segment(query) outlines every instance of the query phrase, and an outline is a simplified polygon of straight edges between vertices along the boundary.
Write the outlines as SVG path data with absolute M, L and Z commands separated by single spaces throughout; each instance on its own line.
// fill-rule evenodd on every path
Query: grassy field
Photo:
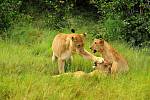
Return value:
M 28 29 L 29 33 L 32 30 L 33 33 L 36 32 L 42 33 L 43 39 L 38 43 L 29 44 L 31 43 L 26 43 L 27 40 L 20 38 L 15 39 L 16 41 L 7 40 L 5 41 L 0 40 L 0 100 L 72 100 L 76 99 L 83 100 L 149 100 L 150 98 L 150 56 L 145 52 L 134 50 L 127 45 L 123 43 L 117 42 L 113 42 L 111 43 L 119 52 L 123 54 L 128 61 L 130 69 L 127 74 L 121 74 L 114 77 L 108 76 L 98 75 L 90 77 L 87 75 L 83 77 L 79 78 L 74 77 L 71 75 L 63 75 L 59 77 L 51 77 L 57 73 L 57 64 L 51 64 L 51 54 L 52 56 L 51 46 L 52 40 L 56 33 L 55 31 L 36 30 Z M 66 67 L 66 72 L 74 72 L 78 70 L 81 70 L 87 73 L 92 71 L 92 62 L 85 60 L 81 57 L 77 55 L 74 55 L 74 60 L 71 66 Z M 90 36 L 87 39 L 86 44 L 85 48 L 89 51 L 89 47 L 92 42 Z M 29 40 L 33 43 L 34 37 Z M 15 32 L 19 32 L 19 28 L 18 30 Z

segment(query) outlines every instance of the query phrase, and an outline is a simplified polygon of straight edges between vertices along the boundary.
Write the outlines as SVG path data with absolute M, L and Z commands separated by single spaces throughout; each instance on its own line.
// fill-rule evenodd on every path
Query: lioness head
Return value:
M 104 40 L 102 39 L 94 39 L 94 40 L 90 48 L 93 52 L 94 53 L 99 52 L 103 52 L 104 48 Z
M 84 39 L 86 35 L 84 34 L 73 34 L 71 37 L 71 38 L 73 45 L 74 49 L 75 48 L 77 52 L 84 50 Z
M 105 60 L 104 61 L 103 63 L 100 63 L 96 61 L 94 63 L 94 67 L 92 68 L 96 68 L 95 69 L 103 71 L 109 73 L 111 72 L 112 63 Z

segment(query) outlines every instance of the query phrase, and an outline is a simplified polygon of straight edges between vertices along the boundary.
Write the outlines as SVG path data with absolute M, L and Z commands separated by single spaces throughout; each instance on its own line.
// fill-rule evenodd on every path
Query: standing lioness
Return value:
M 85 38 L 86 34 L 74 34 L 76 33 L 71 34 L 67 34 L 59 33 L 60 34 L 56 35 L 53 41 L 52 45 L 52 49 L 53 53 L 52 60 L 53 62 L 57 57 L 58 59 L 59 74 L 60 73 L 64 73 L 64 70 L 65 60 L 70 59 L 73 52 L 75 52 L 83 56 L 83 57 L 93 61 L 97 61 L 98 60 L 99 62 L 103 62 L 103 58 L 99 59 L 96 58 L 99 58 L 95 56 L 90 53 L 84 49 L 84 36 Z
M 120 54 L 110 45 L 105 40 L 101 39 L 95 39 L 93 43 L 92 44 L 91 48 L 89 49 L 92 49 L 95 54 L 95 52 L 99 52 L 101 53 L 103 58 L 105 59 L 103 60 L 106 60 L 110 63 L 112 63 L 111 69 L 111 73 L 122 72 L 128 71 L 129 70 L 127 61 L 126 61 L 124 57 Z

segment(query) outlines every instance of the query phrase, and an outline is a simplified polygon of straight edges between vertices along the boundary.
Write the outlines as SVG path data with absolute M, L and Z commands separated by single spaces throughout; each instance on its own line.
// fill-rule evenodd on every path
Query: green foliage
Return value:
M 106 39 L 111 40 L 119 40 L 121 37 L 121 30 L 123 26 L 123 22 L 122 21 L 118 19 L 113 19 L 109 18 L 105 21 L 104 22 L 104 26 L 106 29 L 106 34 L 104 36 Z
M 18 11 L 21 4 L 21 1 L 17 0 L 3 0 L 2 2 L 1 0 L 0 7 L 0 31 L 1 29 L 0 34 L 1 36 L 2 32 L 7 30 L 13 22 L 13 21 L 18 14 Z
M 84 28 L 83 30 L 94 35 L 92 36 L 98 38 L 103 37 L 108 40 L 111 40 L 122 39 L 128 42 L 134 46 L 149 46 L 149 42 L 150 38 L 149 37 L 150 31 L 149 18 L 150 14 L 149 13 L 150 11 L 148 1 L 138 0 L 132 0 L 134 1 L 126 0 L 80 0 L 36 0 L 38 1 L 32 0 L 4 0 L 0 2 L 0 33 L 2 38 L 11 37 L 13 33 L 10 34 L 8 31 L 16 27 L 16 24 L 23 26 L 26 24 L 32 24 L 32 26 L 40 30 L 41 29 L 47 28 L 51 30 L 64 31 L 65 29 L 69 29 L 73 28 L 77 29 Z M 29 38 L 26 33 L 21 32 L 21 34 L 25 34 L 19 36 L 22 37 Z M 88 28 L 85 26 L 89 26 Z
M 46 24 L 46 28 L 47 27 L 54 30 L 61 30 L 65 28 L 69 28 L 69 24 L 65 17 L 61 15 L 58 14 L 57 16 L 60 16 L 58 17 L 54 16 L 56 15 L 48 14 L 46 20 L 45 19 Z
M 149 42 L 150 38 L 150 20 L 148 16 L 140 15 L 136 15 L 132 16 L 125 20 L 125 24 L 126 23 L 122 33 L 124 39 L 130 43 L 134 46 L 150 46 L 150 40 Z
M 62 1 L 56 0 L 58 1 L 50 0 L 37 0 L 39 1 L 31 0 L 27 1 L 21 0 L 2 0 L 0 4 L 0 34 L 3 37 L 8 35 L 6 31 L 16 23 L 19 23 L 25 20 L 23 19 L 26 19 L 26 22 L 34 23 L 34 21 L 36 21 L 38 22 L 43 16 L 45 20 L 43 20 L 42 24 L 44 24 L 43 27 L 48 27 L 51 29 L 60 29 L 64 28 L 68 26 L 67 24 L 68 24 L 65 17 L 66 17 L 66 14 L 71 10 L 73 5 L 72 6 L 72 1 Z
M 149 21 L 150 11 L 148 1 L 138 0 L 131 1 L 129 0 L 112 0 L 114 1 L 106 0 L 94 0 L 95 2 L 95 4 L 98 8 L 100 13 L 102 13 L 102 17 L 104 20 L 104 24 L 106 27 L 108 35 L 107 37 L 108 39 L 112 39 L 113 36 L 115 38 L 113 39 L 120 37 L 128 42 L 133 46 L 149 46 L 150 38 L 149 33 L 150 35 L 150 25 L 149 27 L 150 19 Z M 109 19 L 119 19 L 117 22 L 117 20 L 115 21 Z M 122 38 L 119 34 L 123 34 Z M 125 25 L 123 25 L 123 22 L 125 22 Z M 110 28 L 111 25 L 113 28 Z M 122 33 L 121 32 L 120 30 L 122 30 Z M 119 21 L 120 19 L 120 23 Z M 113 23 L 113 26 L 112 25 Z

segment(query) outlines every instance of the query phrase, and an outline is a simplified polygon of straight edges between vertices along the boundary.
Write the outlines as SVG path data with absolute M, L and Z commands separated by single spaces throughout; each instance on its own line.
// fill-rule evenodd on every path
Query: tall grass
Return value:
M 124 43 L 115 42 L 111 42 L 114 48 L 116 48 L 128 61 L 130 69 L 128 73 L 124 74 L 120 74 L 115 77 L 107 76 L 103 76 L 101 75 L 89 77 L 88 75 L 80 78 L 73 77 L 72 75 L 63 75 L 59 77 L 51 77 L 58 73 L 57 67 L 57 63 L 52 65 L 51 58 L 52 53 L 51 48 L 51 44 L 53 39 L 56 34 L 56 31 L 44 30 L 40 30 L 31 28 L 24 32 L 26 33 L 31 32 L 41 32 L 42 38 L 41 42 L 36 43 L 36 42 L 32 43 L 32 44 L 25 41 L 20 43 L 15 41 L 17 37 L 13 40 L 4 41 L 0 40 L 0 99 L 3 100 L 63 100 L 81 99 L 90 100 L 132 100 L 150 100 L 150 84 L 149 86 L 150 80 L 150 57 L 144 52 L 134 50 L 128 47 L 128 45 Z M 73 72 L 79 70 L 81 70 L 88 73 L 93 70 L 92 67 L 92 62 L 84 59 L 78 55 L 74 55 L 74 59 L 71 66 L 66 66 L 66 72 Z M 85 48 L 89 51 L 89 46 L 92 41 L 89 35 L 86 42 Z M 20 30 L 13 30 L 13 33 L 21 32 L 24 28 Z M 69 33 L 69 29 L 64 32 Z

